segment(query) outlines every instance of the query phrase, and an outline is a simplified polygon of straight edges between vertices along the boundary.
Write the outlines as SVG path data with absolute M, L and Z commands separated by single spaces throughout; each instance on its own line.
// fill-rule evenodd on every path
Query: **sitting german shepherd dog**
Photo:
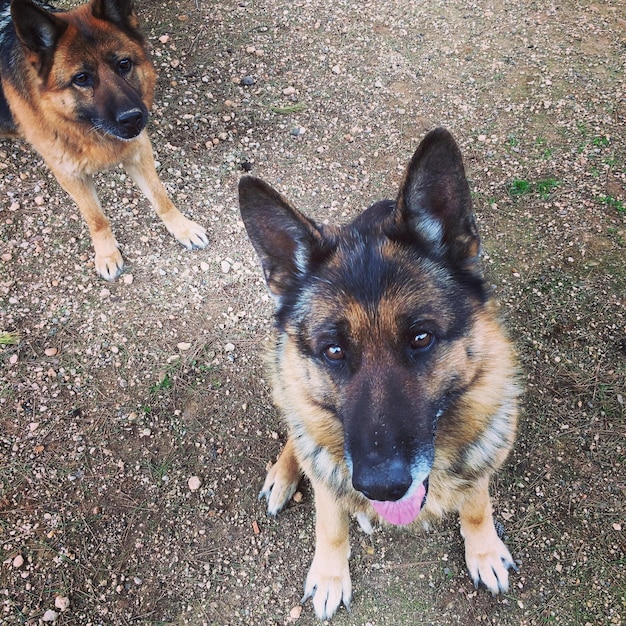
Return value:
M 275 401 L 286 417 L 289 440 L 268 474 L 260 495 L 267 498 L 269 514 L 276 514 L 289 502 L 304 471 L 315 491 L 316 545 L 314 558 L 306 580 L 304 599 L 311 597 L 318 618 L 329 619 L 343 602 L 348 607 L 351 597 L 348 526 L 350 513 L 368 530 L 372 518 L 401 526 L 438 517 L 447 511 L 459 511 L 467 567 L 476 586 L 481 581 L 494 594 L 508 590 L 508 568 L 517 569 L 510 553 L 495 531 L 488 489 L 490 478 L 505 460 L 513 444 L 516 430 L 518 389 L 514 353 L 499 324 L 480 266 L 480 242 L 460 151 L 450 133 L 436 128 L 425 137 L 409 164 L 396 201 L 378 201 L 345 227 L 327 227 L 307 218 L 264 182 L 252 177 L 242 177 L 239 187 L 240 210 L 251 241 L 260 258 L 267 284 L 275 300 L 277 338 L 271 357 Z
M 94 173 L 122 164 L 149 200 L 168 230 L 187 248 L 203 248 L 209 243 L 204 228 L 186 218 L 175 208 L 156 172 L 151 144 L 145 129 L 153 97 L 156 76 L 134 13 L 132 0 L 94 0 L 69 11 L 59 11 L 38 0 L 0 0 L 0 134 L 20 134 L 39 152 L 61 185 L 77 204 L 89 228 L 95 251 L 96 272 L 108 281 L 117 278 L 123 267 L 123 260 L 107 219 L 102 210 L 92 179 Z

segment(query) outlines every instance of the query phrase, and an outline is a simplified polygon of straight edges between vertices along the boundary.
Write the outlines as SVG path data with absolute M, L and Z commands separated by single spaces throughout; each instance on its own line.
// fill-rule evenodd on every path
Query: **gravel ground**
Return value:
M 294 504 L 273 520 L 257 500 L 267 463 L 276 457 L 285 434 L 263 375 L 262 352 L 271 332 L 271 309 L 258 264 L 237 213 L 236 184 L 243 170 L 260 175 L 318 220 L 345 221 L 376 199 L 394 195 L 404 166 L 427 129 L 443 124 L 455 134 L 464 153 L 484 242 L 486 267 L 520 355 L 526 387 L 518 444 L 493 487 L 496 519 L 505 525 L 508 545 L 521 566 L 507 595 L 496 598 L 473 588 L 465 569 L 457 519 L 448 519 L 427 535 L 380 528 L 370 538 L 352 528 L 353 612 L 338 611 L 334 625 L 620 625 L 626 621 L 626 383 L 626 106 L 625 102 L 626 10 L 623 1 L 541 3 L 455 0 L 420 3 L 334 0 L 162 1 L 137 2 L 160 77 L 150 128 L 162 177 L 181 211 L 208 228 L 211 246 L 189 253 L 174 241 L 121 170 L 100 176 L 97 184 L 127 264 L 124 276 L 110 285 L 95 276 L 89 235 L 77 212 L 37 155 L 19 142 L 0 142 L 0 331 L 17 331 L 21 339 L 0 349 L 0 624 L 315 625 L 312 607 L 298 604 L 313 549 L 313 497 L 305 483 Z

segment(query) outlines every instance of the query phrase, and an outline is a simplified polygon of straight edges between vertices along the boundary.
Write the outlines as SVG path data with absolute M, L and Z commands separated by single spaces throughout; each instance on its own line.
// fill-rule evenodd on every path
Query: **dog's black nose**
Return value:
M 121 131 L 124 138 L 131 138 L 137 136 L 143 129 L 145 125 L 145 117 L 143 112 L 139 108 L 135 108 L 119 113 L 116 118 L 116 121 Z
M 400 460 L 391 460 L 372 467 L 364 467 L 354 466 L 352 481 L 354 488 L 360 492 L 368 499 L 380 501 L 396 501 L 400 499 L 406 494 L 412 483 L 410 468 L 407 464 Z

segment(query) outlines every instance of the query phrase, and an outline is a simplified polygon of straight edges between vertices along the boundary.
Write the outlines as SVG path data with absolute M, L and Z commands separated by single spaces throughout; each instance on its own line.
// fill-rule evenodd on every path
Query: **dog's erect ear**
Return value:
M 34 54 L 35 58 L 29 58 L 40 74 L 47 74 L 53 62 L 54 51 L 59 40 L 67 28 L 67 23 L 59 19 L 52 13 L 28 0 L 13 0 L 11 7 L 11 15 L 17 36 L 24 47 Z
M 436 128 L 427 134 L 417 149 L 409 164 L 397 200 L 397 225 L 403 230 L 408 228 L 411 234 L 436 252 L 448 258 L 461 268 L 473 269 L 480 253 L 480 240 L 474 217 L 469 186 L 467 181 L 460 151 L 452 135 L 443 128 Z
M 95 18 L 110 22 L 125 31 L 135 32 L 138 28 L 138 22 L 134 13 L 134 4 L 133 0 L 93 0 L 91 7 L 92 14 Z
M 244 175 L 239 182 L 239 203 L 241 215 L 249 237 L 261 261 L 267 285 L 272 295 L 279 301 L 299 277 L 305 273 L 316 250 L 321 250 L 323 246 L 322 235 L 316 224 L 290 205 L 278 192 L 258 178 Z

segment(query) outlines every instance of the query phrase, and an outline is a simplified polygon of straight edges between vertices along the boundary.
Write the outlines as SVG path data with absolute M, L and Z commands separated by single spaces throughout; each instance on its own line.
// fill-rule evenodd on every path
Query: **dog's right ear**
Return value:
M 314 222 L 295 209 L 278 192 L 258 178 L 243 175 L 239 183 L 239 203 L 241 215 L 249 237 L 260 259 L 269 291 L 279 302 L 282 297 L 307 270 L 311 259 L 315 251 L 323 247 L 322 233 Z
M 59 19 L 52 13 L 28 0 L 14 0 L 11 4 L 11 15 L 18 39 L 26 49 L 26 55 L 29 61 L 37 70 L 40 75 L 46 75 L 52 66 L 55 49 L 60 38 L 67 28 L 67 23 Z
M 92 0 L 91 9 L 92 15 L 96 18 L 110 23 L 115 25 L 127 34 L 141 43 L 143 43 L 143 36 L 139 30 L 139 23 L 136 15 L 134 11 L 134 4 L 133 0 Z

